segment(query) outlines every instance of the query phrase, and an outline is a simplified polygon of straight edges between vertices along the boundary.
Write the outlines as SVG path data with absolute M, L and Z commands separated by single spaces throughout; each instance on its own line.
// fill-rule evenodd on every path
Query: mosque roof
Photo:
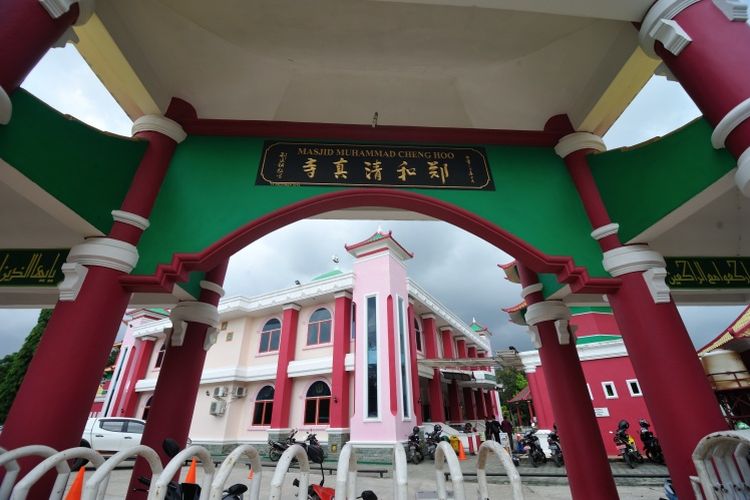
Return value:
M 345 274 L 339 269 L 334 269 L 327 272 L 326 272 L 314 277 L 310 280 L 312 282 L 326 279 L 335 276 Z
M 363 256 L 387 248 L 394 251 L 403 261 L 414 257 L 414 254 L 405 249 L 402 245 L 395 240 L 392 235 L 392 231 L 384 232 L 378 227 L 378 230 L 369 237 L 357 243 L 350 245 L 345 245 L 345 249 L 350 253 L 356 257 Z
M 742 312 L 729 326 L 716 337 L 697 351 L 699 355 L 705 354 L 719 348 L 729 348 L 728 344 L 735 340 L 750 338 L 750 304 Z
M 505 264 L 497 264 L 504 272 L 508 281 L 515 283 L 520 283 L 520 277 L 518 273 L 517 264 L 515 260 Z

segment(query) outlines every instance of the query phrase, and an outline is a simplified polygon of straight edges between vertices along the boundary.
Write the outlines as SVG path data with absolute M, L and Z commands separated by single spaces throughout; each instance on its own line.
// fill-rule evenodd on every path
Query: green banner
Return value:
M 665 257 L 667 273 L 666 284 L 673 289 L 703 289 L 750 288 L 750 257 Z
M 15 286 L 54 286 L 65 278 L 60 268 L 69 254 L 69 249 L 15 249 L 11 250 L 0 250 L 0 286 L 4 287 Z

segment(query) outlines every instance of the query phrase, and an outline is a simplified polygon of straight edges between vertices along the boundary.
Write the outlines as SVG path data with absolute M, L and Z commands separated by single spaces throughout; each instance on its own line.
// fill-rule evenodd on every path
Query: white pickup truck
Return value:
M 96 451 L 108 454 L 117 452 L 130 447 L 140 444 L 145 424 L 144 420 L 132 418 L 112 417 L 88 418 L 82 437 L 91 444 L 91 447 Z

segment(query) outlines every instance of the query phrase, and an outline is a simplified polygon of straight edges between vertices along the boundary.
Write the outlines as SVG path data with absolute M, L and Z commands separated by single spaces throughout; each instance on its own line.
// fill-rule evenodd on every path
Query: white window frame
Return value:
M 601 383 L 605 399 L 617 399 L 619 398 L 617 390 L 615 385 L 613 381 L 603 381 Z M 612 396 L 609 395 L 607 391 L 607 385 L 611 386 L 613 394 Z
M 589 396 L 592 401 L 594 400 L 593 394 L 591 389 L 590 384 L 586 383 L 588 384 L 586 384 Z
M 382 422 L 381 404 L 382 405 L 381 391 L 377 390 L 377 407 L 378 413 L 376 417 L 368 417 L 368 400 L 369 392 L 367 372 L 367 326 L 368 298 L 375 297 L 375 305 L 376 335 L 377 342 L 376 349 L 376 354 L 378 362 L 376 368 L 378 388 L 382 388 L 383 378 L 381 368 L 380 358 L 382 346 L 380 335 L 381 330 L 380 307 L 380 297 L 378 293 L 363 294 L 363 305 L 361 313 L 362 324 L 364 328 L 364 342 L 362 351 L 363 381 L 363 422 Z
M 625 381 L 631 396 L 634 397 L 642 397 L 643 395 L 642 389 L 637 379 L 628 379 Z M 635 383 L 638 389 L 638 393 L 635 393 L 632 389 L 631 383 Z

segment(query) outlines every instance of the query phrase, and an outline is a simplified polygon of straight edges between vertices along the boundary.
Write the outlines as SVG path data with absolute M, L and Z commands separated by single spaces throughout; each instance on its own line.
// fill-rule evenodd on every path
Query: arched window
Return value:
M 308 390 L 306 395 L 304 424 L 321 425 L 329 424 L 331 394 L 330 389 L 326 383 L 319 381 L 312 384 Z
M 307 345 L 328 344 L 331 340 L 331 335 L 332 321 L 330 312 L 325 308 L 318 309 L 311 315 L 308 326 Z
M 158 353 L 157 354 L 155 365 L 155 368 L 160 368 L 163 362 L 163 360 L 165 353 L 167 345 L 167 340 L 165 340 L 162 344 Z
M 252 425 L 270 425 L 273 407 L 274 389 L 271 385 L 265 386 L 259 391 L 255 401 Z
M 144 420 L 147 420 L 150 410 L 152 402 L 153 396 L 152 396 L 150 397 L 149 397 L 144 407 L 141 418 Z
M 414 318 L 414 327 L 416 346 L 417 350 L 421 352 L 423 351 L 422 335 L 421 326 L 417 318 Z
M 261 335 L 259 351 L 261 353 L 278 351 L 279 347 L 281 331 L 281 322 L 277 319 L 270 319 L 264 326 L 261 332 Z

